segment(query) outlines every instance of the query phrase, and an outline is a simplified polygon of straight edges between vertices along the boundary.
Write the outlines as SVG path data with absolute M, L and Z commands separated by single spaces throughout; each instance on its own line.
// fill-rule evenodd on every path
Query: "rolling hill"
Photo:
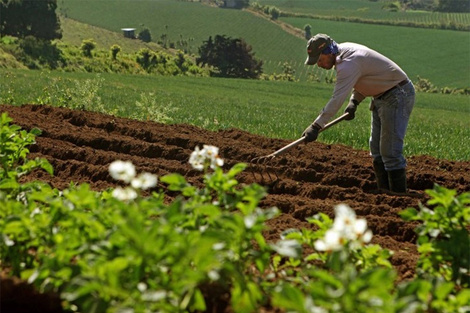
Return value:
M 211 36 L 222 34 L 236 38 L 244 38 L 253 48 L 256 57 L 264 61 L 264 73 L 282 72 L 282 66 L 286 61 L 296 71 L 296 75 L 304 81 L 315 69 L 303 65 L 306 56 L 304 39 L 267 19 L 246 11 L 219 8 L 205 5 L 198 2 L 189 2 L 169 0 L 148 0 L 138 1 L 116 0 L 102 1 L 80 0 L 64 0 L 59 3 L 59 11 L 67 17 L 120 34 L 123 27 L 133 27 L 138 30 L 147 27 L 151 32 L 153 41 L 171 44 L 190 53 L 197 54 L 199 46 Z M 364 24 L 311 19 L 283 18 L 284 22 L 301 30 L 305 24 L 312 24 L 313 33 L 320 32 L 329 33 L 339 41 L 356 41 L 369 46 L 389 56 L 400 64 L 414 81 L 418 76 L 428 79 L 438 86 L 464 88 L 470 86 L 470 37 L 467 32 Z M 448 49 L 431 48 L 442 42 L 452 42 L 452 52 L 450 56 Z

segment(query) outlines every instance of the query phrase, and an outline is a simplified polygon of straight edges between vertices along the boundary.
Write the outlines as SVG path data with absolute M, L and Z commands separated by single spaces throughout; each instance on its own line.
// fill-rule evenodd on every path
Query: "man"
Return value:
M 372 112 L 371 134 L 370 139 L 370 153 L 373 158 L 373 166 L 376 176 L 377 185 L 379 189 L 384 189 L 399 193 L 406 193 L 407 189 L 406 176 L 406 160 L 403 155 L 403 143 L 409 119 L 415 100 L 415 92 L 414 87 L 404 71 L 395 63 L 381 54 L 365 46 L 349 42 L 338 44 L 326 34 L 317 34 L 308 41 L 307 46 L 308 58 L 304 64 L 317 66 L 328 70 L 335 67 L 336 72 L 336 82 L 333 94 L 329 101 L 315 120 L 303 133 L 306 142 L 315 141 L 321 128 L 337 113 L 346 99 L 350 95 L 349 102 L 345 110 L 348 114 L 347 120 L 354 119 L 357 106 L 367 97 L 372 97 L 370 108 Z

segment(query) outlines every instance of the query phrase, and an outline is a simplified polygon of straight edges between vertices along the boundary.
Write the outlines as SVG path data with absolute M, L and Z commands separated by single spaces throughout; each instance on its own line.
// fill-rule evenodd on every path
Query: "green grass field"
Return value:
M 402 67 L 413 81 L 417 81 L 418 76 L 428 79 L 438 86 L 452 86 L 463 88 L 470 86 L 470 36 L 468 32 L 463 32 L 444 30 L 434 30 L 418 28 L 398 27 L 379 25 L 370 25 L 366 24 L 295 18 L 281 18 L 285 22 L 300 28 L 307 24 L 311 25 L 314 33 L 327 33 L 338 42 L 348 41 L 361 43 L 380 52 L 389 57 Z M 452 46 L 450 55 L 448 49 L 438 49 L 439 43 L 446 42 L 450 39 L 456 44 Z
M 384 10 L 383 6 L 391 2 L 383 1 L 357 0 L 337 0 L 333 1 L 323 0 L 261 0 L 257 1 L 262 5 L 269 5 L 278 7 L 281 11 L 329 17 L 338 17 L 359 18 L 378 21 L 395 21 L 404 22 L 446 24 L 455 24 L 470 25 L 470 13 L 448 13 L 424 11 L 405 10 L 395 11 Z
M 0 70 L 0 102 L 17 104 L 30 103 L 39 103 L 47 94 L 52 104 L 57 104 L 64 90 L 76 88 L 87 81 L 100 86 L 96 94 L 85 95 L 91 99 L 99 97 L 107 112 L 126 117 L 136 113 L 136 102 L 140 101 L 143 94 L 155 100 L 157 107 L 151 109 L 156 110 L 160 107 L 172 108 L 171 118 L 173 123 L 187 123 L 213 130 L 230 128 L 234 127 L 265 136 L 295 140 L 314 119 L 330 97 L 333 86 L 324 84 L 301 82 L 297 83 L 228 79 L 177 77 L 160 77 L 108 74 L 94 75 L 83 73 L 74 73 L 44 72 L 21 70 Z M 467 96 L 418 93 L 415 109 L 412 115 L 406 140 L 405 155 L 431 155 L 438 158 L 470 161 L 470 149 L 468 145 L 470 138 L 470 102 Z M 344 122 L 322 133 L 319 140 L 328 143 L 340 143 L 360 149 L 367 150 L 370 124 L 370 114 L 366 100 L 359 108 L 356 119 L 350 122 Z
M 305 80 L 314 69 L 303 66 L 306 56 L 305 47 L 306 41 L 284 31 L 277 25 L 245 11 L 225 9 L 206 6 L 196 2 L 186 2 L 171 0 L 144 0 L 140 1 L 120 0 L 97 1 L 87 0 L 64 0 L 59 3 L 59 11 L 74 19 L 119 33 L 123 27 L 134 27 L 138 30 L 144 26 L 150 29 L 155 42 L 165 33 L 171 41 L 187 40 L 191 52 L 197 54 L 197 48 L 212 35 L 223 34 L 236 38 L 244 38 L 253 48 L 256 57 L 264 61 L 264 73 L 282 72 L 282 63 L 289 62 L 301 80 Z M 416 81 L 418 75 L 429 80 L 438 87 L 464 88 L 470 86 L 470 37 L 467 32 L 364 24 L 295 18 L 284 18 L 281 20 L 302 29 L 306 23 L 312 25 L 313 33 L 322 32 L 330 34 L 338 41 L 354 41 L 365 44 L 384 53 L 398 63 L 409 75 L 412 80 Z M 358 1 L 352 1 L 350 10 L 358 10 Z M 325 6 L 333 1 L 312 1 Z M 291 5 L 297 7 L 305 1 L 293 1 Z M 345 14 L 341 9 L 332 7 L 337 14 Z M 349 2 L 341 1 L 345 7 Z
M 282 64 L 286 61 L 305 59 L 304 40 L 282 31 L 278 26 L 248 12 L 237 10 L 227 10 L 206 6 L 196 2 L 183 2 L 171 0 L 145 1 L 128 1 L 116 0 L 110 1 L 64 0 L 60 11 L 65 12 L 67 17 L 116 32 L 121 33 L 121 28 L 128 27 L 134 27 L 138 31 L 142 29 L 142 24 L 150 29 L 153 41 L 158 41 L 164 33 L 170 41 L 175 42 L 183 40 L 189 43 L 189 53 L 198 54 L 198 47 L 211 36 L 222 34 L 235 38 L 243 38 L 252 46 L 257 58 L 262 59 L 265 63 L 263 67 L 266 73 L 282 72 Z M 176 48 L 183 48 L 177 44 Z

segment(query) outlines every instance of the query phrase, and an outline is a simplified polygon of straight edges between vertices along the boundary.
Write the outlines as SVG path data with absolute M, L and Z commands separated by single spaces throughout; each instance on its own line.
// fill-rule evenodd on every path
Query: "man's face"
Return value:
M 333 54 L 320 54 L 320 56 L 317 62 L 317 66 L 321 68 L 329 70 L 330 69 L 335 65 L 336 56 Z

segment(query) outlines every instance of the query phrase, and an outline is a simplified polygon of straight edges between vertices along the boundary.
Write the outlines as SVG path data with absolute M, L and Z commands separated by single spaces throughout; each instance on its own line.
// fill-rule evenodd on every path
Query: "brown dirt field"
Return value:
M 277 206 L 283 214 L 268 223 L 270 230 L 265 233 L 267 240 L 277 240 L 281 231 L 290 228 L 312 228 L 306 219 L 321 211 L 333 217 L 333 207 L 340 203 L 345 203 L 355 210 L 358 216 L 365 218 L 374 235 L 372 242 L 395 252 L 391 260 L 401 280 L 413 277 L 417 257 L 415 224 L 404 222 L 396 213 L 408 207 L 416 207 L 429 199 L 424 190 L 432 188 L 434 183 L 456 190 L 460 193 L 470 191 L 470 163 L 436 159 L 429 156 L 408 156 L 408 179 L 409 195 L 394 195 L 381 192 L 376 189 L 371 159 L 367 151 L 356 150 L 342 145 L 328 145 L 318 142 L 296 147 L 279 157 L 267 171 L 277 171 L 279 179 L 276 183 L 267 185 L 270 194 L 260 203 L 263 208 Z M 30 148 L 30 156 L 47 158 L 54 168 L 55 174 L 53 178 L 44 172 L 38 171 L 29 176 L 28 180 L 43 180 L 60 189 L 67 188 L 70 182 L 90 184 L 93 189 L 101 190 L 118 185 L 108 174 L 108 167 L 111 162 L 118 159 L 132 161 L 138 171 L 147 171 L 160 176 L 176 172 L 184 175 L 189 182 L 196 183 L 201 174 L 191 168 L 188 162 L 189 156 L 196 146 L 207 144 L 219 147 L 227 169 L 239 162 L 249 163 L 255 157 L 270 154 L 290 142 L 285 140 L 267 138 L 236 129 L 231 129 L 214 132 L 187 125 L 168 125 L 124 119 L 102 114 L 36 105 L 12 106 L 0 104 L 0 112 L 7 112 L 16 124 L 27 130 L 36 127 L 43 131 L 42 135 L 36 138 L 38 143 Z M 262 166 L 252 165 L 238 177 L 240 183 L 261 183 Z

